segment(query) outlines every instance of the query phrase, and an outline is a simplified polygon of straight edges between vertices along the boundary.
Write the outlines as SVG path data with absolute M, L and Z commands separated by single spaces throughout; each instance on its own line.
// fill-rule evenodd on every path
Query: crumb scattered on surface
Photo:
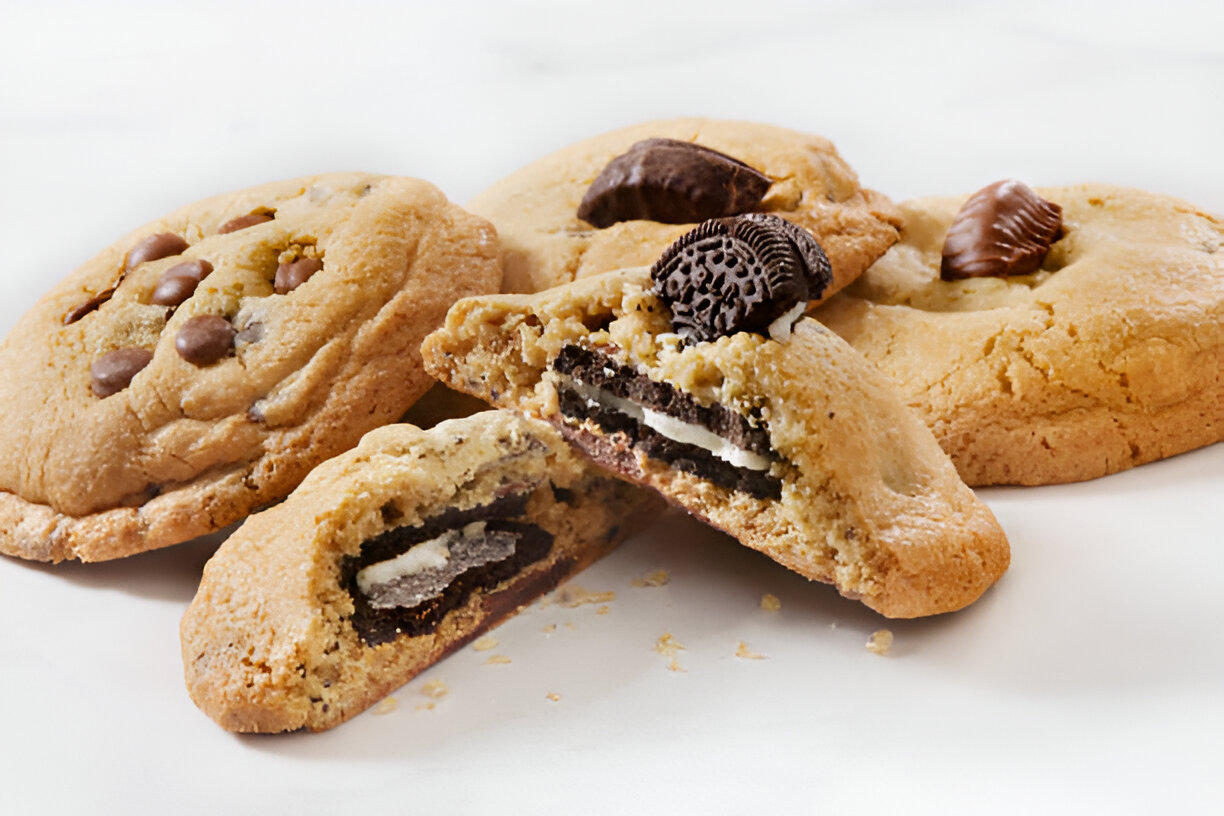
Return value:
M 567 609 L 589 604 L 604 604 L 615 600 L 616 596 L 614 591 L 591 591 L 577 585 L 566 584 L 555 592 L 555 602 Z
M 372 710 L 371 713 L 378 716 L 390 714 L 396 710 L 398 706 L 398 702 L 395 697 L 389 696 L 380 701 Z
M 886 629 L 882 629 L 874 632 L 866 644 L 867 649 L 877 655 L 884 655 L 888 653 L 893 641 L 893 635 L 891 631 Z
M 484 636 L 475 641 L 472 648 L 477 651 L 488 651 L 496 647 L 499 642 L 491 636 Z
M 668 583 L 670 579 L 670 575 L 667 569 L 659 569 L 643 576 L 632 579 L 631 584 L 635 587 L 657 587 L 662 586 Z
M 607 615 L 610 611 L 610 607 L 606 605 L 602 605 L 596 609 L 596 615 Z
M 564 622 L 565 629 L 566 628 L 572 631 L 576 630 L 575 625 L 571 621 Z
M 437 679 L 428 682 L 423 685 L 420 690 L 421 694 L 436 700 L 442 699 L 448 694 L 449 690 L 443 680 Z
M 743 641 L 739 641 L 735 654 L 736 657 L 747 659 L 758 660 L 766 659 L 765 655 L 754 651 L 749 647 L 747 643 Z
M 542 631 L 546 633 L 550 633 L 555 632 L 557 628 L 556 624 L 549 624 L 543 627 Z
M 486 658 L 485 665 L 506 664 L 511 663 L 511 660 L 507 655 L 496 654 Z
M 674 657 L 680 651 L 685 650 L 685 647 L 677 641 L 671 633 L 664 633 L 658 638 L 654 647 L 655 651 L 661 655 Z
M 780 610 L 782 606 L 780 599 L 771 593 L 767 593 L 762 596 L 760 603 L 760 608 L 765 611 L 770 612 L 776 612 Z
M 551 692 L 546 695 L 546 699 L 551 701 L 556 702 L 560 701 L 561 697 L 558 693 Z
M 681 667 L 676 659 L 672 658 L 668 665 L 668 670 L 675 672 L 686 672 L 686 670 Z
M 421 703 L 415 706 L 415 711 L 421 711 L 434 710 L 436 706 L 434 702 L 424 702 L 426 703 Z

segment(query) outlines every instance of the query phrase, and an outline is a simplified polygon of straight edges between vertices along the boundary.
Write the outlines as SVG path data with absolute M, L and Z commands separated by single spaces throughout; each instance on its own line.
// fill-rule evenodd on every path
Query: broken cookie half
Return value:
M 843 341 L 795 308 L 821 254 L 798 235 L 759 219 L 755 226 L 776 232 L 770 241 L 730 223 L 704 225 L 665 253 L 653 269 L 624 269 L 532 295 L 505 295 L 468 298 L 452 307 L 444 327 L 428 337 L 422 349 L 427 369 L 451 386 L 503 406 L 515 407 L 553 423 L 586 456 L 637 483 L 648 485 L 698 517 L 810 579 L 822 581 L 889 617 L 915 617 L 956 610 L 976 600 L 1009 566 L 1009 543 L 990 510 L 965 486 L 925 425 L 904 405 L 888 381 Z
M 486 412 L 424 430 L 408 425 L 390 425 L 367 434 L 358 447 L 319 466 L 284 503 L 249 518 L 220 548 L 206 566 L 200 587 L 181 624 L 181 635 L 187 687 L 196 704 L 226 729 L 245 733 L 328 729 L 360 713 L 408 680 L 601 556 L 649 519 L 663 504 L 659 498 L 583 463 L 550 425 L 508 412 Z

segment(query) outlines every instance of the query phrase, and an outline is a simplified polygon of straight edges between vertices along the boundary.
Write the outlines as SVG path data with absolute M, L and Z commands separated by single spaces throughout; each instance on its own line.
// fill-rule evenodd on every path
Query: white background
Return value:
M 0 813 L 360 813 L 376 807 L 395 813 L 1085 813 L 1220 812 L 1224 739 L 1224 445 L 1115 476 L 1069 487 L 981 490 L 1011 537 L 1014 566 L 977 606 L 942 619 L 891 623 L 676 515 L 578 578 L 584 588 L 616 592 L 608 611 L 538 604 L 497 631 L 495 652 L 462 651 L 396 693 L 397 708 L 318 735 L 232 737 L 193 707 L 183 688 L 176 626 L 214 541 L 103 564 L 42 566 L 0 558 Z M 1224 3 L 1185 3 L 705 3 L 683 8 L 660 2 L 454 4 L 295 2 L 53 4 L 0 1 L 0 326 L 5 332 L 42 291 L 131 228 L 202 196 L 302 174 L 349 169 L 426 177 L 460 203 L 516 167 L 579 138 L 646 119 L 690 114 L 766 121 L 829 136 L 867 184 L 896 198 L 970 191 L 1008 175 L 1041 185 L 1097 180 L 1155 189 L 1224 212 Z M 887 624 L 897 639 L 887 658 L 864 649 L 869 633 Z M 666 632 L 686 647 L 674 672 L 653 645 Z M 661 567 L 671 571 L 666 587 L 634 588 L 631 580 Z M 424 711 L 423 682 L 441 678 L 450 693 Z M 766 591 L 783 601 L 777 614 L 758 608 Z M 740 640 L 766 660 L 735 658 Z M 485 665 L 491 652 L 512 658 L 508 665 Z

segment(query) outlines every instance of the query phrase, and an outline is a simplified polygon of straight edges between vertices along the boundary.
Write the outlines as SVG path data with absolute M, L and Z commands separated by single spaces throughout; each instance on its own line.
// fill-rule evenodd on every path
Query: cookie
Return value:
M 959 609 L 977 599 L 1005 570 L 1010 559 L 1007 540 L 992 514 L 959 479 L 951 463 L 920 419 L 905 407 L 886 378 L 834 334 L 807 317 L 759 331 L 732 331 L 712 340 L 685 340 L 676 330 L 667 300 L 655 290 L 670 276 L 662 269 L 635 268 L 595 276 L 532 295 L 500 295 L 464 299 L 451 308 L 444 327 L 427 338 L 422 348 L 427 369 L 449 385 L 502 406 L 518 408 L 553 423 L 585 456 L 633 481 L 653 488 L 691 513 L 808 578 L 833 584 L 839 591 L 890 617 L 916 617 Z M 670 296 L 707 303 L 697 311 L 721 309 L 733 287 L 711 293 L 709 283 Z
M 197 706 L 228 730 L 246 732 L 323 730 L 344 722 L 610 550 L 662 506 L 658 498 L 584 464 L 549 425 L 508 412 L 488 412 L 448 421 L 426 431 L 407 425 L 389 425 L 365 435 L 358 447 L 320 465 L 282 504 L 248 518 L 207 563 L 199 590 L 181 622 L 181 639 L 187 687 Z
M 826 139 L 768 125 L 705 119 L 671 119 L 640 124 L 571 145 L 508 176 L 470 201 L 469 208 L 493 222 L 501 236 L 506 271 L 503 292 L 533 292 L 601 272 L 653 263 L 662 251 L 700 221 L 755 211 L 777 214 L 811 232 L 823 247 L 832 265 L 833 280 L 813 300 L 826 298 L 855 278 L 897 240 L 899 222 L 895 207 L 884 195 L 861 187 L 855 174 Z
M 494 230 L 484 221 L 451 204 L 433 186 L 417 180 L 359 174 L 333 174 L 280 182 L 202 201 L 145 226 L 98 254 L 46 295 L 25 315 L 0 347 L 0 429 L 0 552 L 29 559 L 97 561 L 162 547 L 221 528 L 288 494 L 314 465 L 356 444 L 365 431 L 396 420 L 434 382 L 422 371 L 418 344 L 459 296 L 497 290 L 501 275 Z
M 1183 201 L 1133 189 L 1093 184 L 1036 190 L 1036 194 L 1061 212 L 1057 234 L 1035 209 L 978 201 L 959 217 L 966 198 L 928 198 L 903 204 L 903 238 L 853 286 L 813 313 L 815 317 L 842 336 L 898 384 L 906 402 L 924 418 L 969 485 L 1039 485 L 1091 479 L 1220 441 L 1224 428 L 1224 221 Z M 952 268 L 995 267 L 987 276 L 945 280 L 940 272 Z M 1017 269 L 1020 258 L 1034 257 L 1033 236 L 1048 236 L 1039 264 Z M 999 249 L 1002 232 L 1014 234 L 1014 247 Z

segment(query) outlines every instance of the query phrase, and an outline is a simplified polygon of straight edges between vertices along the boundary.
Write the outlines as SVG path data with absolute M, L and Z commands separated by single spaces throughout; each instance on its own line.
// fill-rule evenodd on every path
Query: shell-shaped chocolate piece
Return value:
M 973 277 L 1025 275 L 1037 271 L 1041 266 L 1052 244 L 1062 232 L 1061 207 L 1040 197 L 1032 188 L 1017 180 L 1003 180 L 989 185 L 975 193 L 965 202 L 949 229 L 942 251 L 941 278 L 948 281 Z
M 801 250 L 792 238 L 792 228 L 806 233 L 778 216 L 756 214 L 707 221 L 675 242 L 652 267 L 653 292 L 671 309 L 673 326 L 679 335 L 695 341 L 709 341 L 741 330 L 767 334 L 771 324 L 809 299 L 809 276 L 820 276 L 820 268 L 828 276 L 828 262 L 818 244 L 808 236 L 814 249 L 799 235 L 794 236 L 804 246 Z M 811 271 L 806 256 L 811 255 L 818 272 Z
M 602 229 L 620 221 L 643 220 L 674 224 L 696 223 L 709 219 L 745 213 L 757 207 L 772 183 L 769 177 L 741 161 L 725 154 L 693 143 L 673 139 L 653 138 L 637 142 L 626 152 L 610 161 L 588 189 L 577 211 L 578 218 Z

